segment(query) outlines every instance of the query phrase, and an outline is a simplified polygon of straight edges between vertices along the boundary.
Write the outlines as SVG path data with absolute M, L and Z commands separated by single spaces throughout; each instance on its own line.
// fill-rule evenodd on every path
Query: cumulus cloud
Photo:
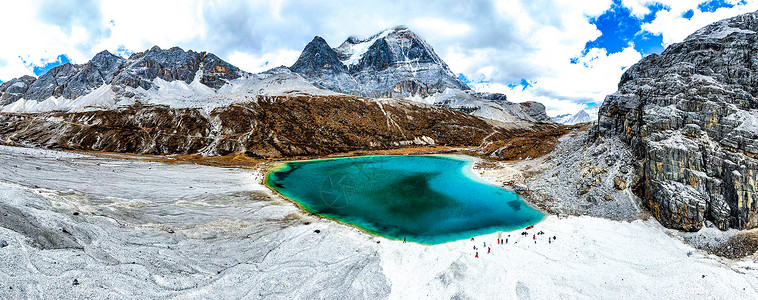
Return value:
M 752 1 L 748 2 L 744 2 L 740 0 L 726 0 L 725 3 L 732 7 L 719 7 L 712 11 L 701 11 L 697 6 L 712 1 L 694 0 L 668 0 L 663 2 L 671 9 L 657 12 L 656 17 L 653 21 L 647 24 L 643 25 L 643 30 L 662 35 L 664 46 L 679 42 L 698 29 L 716 21 L 738 15 L 758 10 L 758 2 Z M 692 17 L 688 18 L 683 17 L 684 13 L 690 10 L 693 10 Z
M 247 71 L 258 72 L 281 65 L 292 65 L 305 45 L 316 35 L 324 37 L 334 48 L 351 35 L 368 36 L 395 25 L 406 25 L 429 42 L 456 74 L 463 74 L 477 90 L 506 93 L 512 101 L 540 101 L 548 107 L 549 114 L 573 113 L 603 99 L 605 95 L 613 92 L 623 71 L 643 56 L 632 43 L 610 52 L 600 45 L 587 46 L 603 34 L 591 20 L 606 13 L 613 5 L 627 7 L 631 16 L 643 20 L 640 32 L 661 37 L 665 45 L 681 41 L 693 31 L 711 22 L 758 9 L 755 3 L 743 3 L 739 0 L 725 0 L 725 6 L 699 10 L 706 0 L 488 0 L 427 2 L 394 0 L 386 1 L 294 1 L 290 0 L 248 1 L 215 0 L 109 1 L 38 0 L 7 2 L 0 11 L 0 26 L 5 27 L 3 45 L 0 49 L 0 80 L 6 81 L 22 75 L 32 75 L 33 69 L 55 61 L 62 53 L 74 63 L 83 63 L 103 49 L 122 54 L 141 51 L 155 45 L 165 48 L 177 46 L 198 51 L 209 51 Z

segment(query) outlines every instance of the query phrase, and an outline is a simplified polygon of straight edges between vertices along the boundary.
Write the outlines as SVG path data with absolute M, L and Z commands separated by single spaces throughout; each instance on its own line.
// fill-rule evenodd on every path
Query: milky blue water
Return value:
M 416 155 L 418 156 L 372 156 L 306 161 L 286 163 L 282 169 L 269 173 L 267 180 L 268 185 L 299 204 L 310 212 L 356 226 L 375 234 L 391 238 L 427 244 L 438 244 L 494 232 L 514 230 L 534 224 L 542 220 L 543 214 L 524 203 L 515 193 L 475 180 L 469 172 L 469 161 L 449 157 Z

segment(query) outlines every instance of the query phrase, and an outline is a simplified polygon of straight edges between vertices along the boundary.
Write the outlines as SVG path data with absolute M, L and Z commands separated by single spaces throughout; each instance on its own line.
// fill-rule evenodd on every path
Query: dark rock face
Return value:
M 309 79 L 316 86 L 323 89 L 338 91 L 346 90 L 349 91 L 358 91 L 358 84 L 355 79 L 351 76 L 347 68 L 340 60 L 337 53 L 331 48 L 323 38 L 316 36 L 305 48 L 296 62 L 289 68 L 294 72 L 298 73 Z
M 607 96 L 600 110 L 597 131 L 599 136 L 619 135 L 631 146 L 635 154 L 644 163 L 640 171 L 640 183 L 636 190 L 653 214 L 664 226 L 686 230 L 699 230 L 706 219 L 721 228 L 758 228 L 758 107 L 758 13 L 749 13 L 709 25 L 699 30 L 680 43 L 669 46 L 663 53 L 646 57 L 624 72 L 617 93 Z
M 228 81 L 241 77 L 247 73 L 221 59 L 212 53 L 202 52 L 202 67 L 203 75 L 200 80 L 201 83 L 215 89 L 221 88 Z
M 53 94 L 57 97 L 62 97 L 70 99 L 75 99 L 86 94 L 99 87 L 112 81 L 116 73 L 120 71 L 125 59 L 114 55 L 107 51 L 102 51 L 96 55 L 86 64 L 79 66 L 77 73 L 66 82 L 62 84 L 64 86 L 59 94 Z
M 366 39 L 351 37 L 337 48 L 332 48 L 321 38 L 317 37 L 307 45 L 297 62 L 291 67 L 292 71 L 299 73 L 315 86 L 343 93 L 375 98 L 386 97 L 400 98 L 417 95 L 424 97 L 443 91 L 447 88 L 469 90 L 468 86 L 456 77 L 445 63 L 426 42 L 405 27 L 397 27 L 382 32 Z
M 29 88 L 22 98 L 33 100 L 43 100 L 51 96 L 62 94 L 67 86 L 68 81 L 78 73 L 80 67 L 69 63 L 67 63 L 51 69 L 47 72 L 39 77 Z
M 545 106 L 538 102 L 530 101 L 519 103 L 523 109 L 524 112 L 537 121 L 543 121 L 548 122 L 553 120 L 546 114 Z M 505 101 L 505 95 L 500 94 L 498 95 L 502 95 L 503 101 Z
M 29 88 L 36 78 L 31 76 L 26 75 L 19 78 L 15 78 L 11 80 L 0 85 L 0 106 L 3 106 L 9 103 L 15 102 L 23 96 Z

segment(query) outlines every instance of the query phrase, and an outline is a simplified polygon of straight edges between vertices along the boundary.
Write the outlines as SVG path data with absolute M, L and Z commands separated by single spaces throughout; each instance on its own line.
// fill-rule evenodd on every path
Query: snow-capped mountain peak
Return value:
M 580 111 L 572 115 L 568 114 L 560 115 L 552 118 L 555 122 L 564 124 L 568 125 L 572 125 L 582 123 L 593 122 L 597 121 L 599 109 L 600 105 L 594 105 L 586 109 Z
M 470 89 L 467 85 L 458 79 L 445 63 L 434 51 L 430 45 L 406 27 L 400 26 L 384 30 L 367 38 L 350 37 L 337 48 L 330 48 L 323 39 L 315 39 L 307 45 L 296 63 L 292 65 L 291 70 L 300 74 L 317 87 L 343 93 L 378 98 L 386 97 L 403 98 L 414 96 L 426 97 L 435 93 L 441 93 L 447 88 L 466 90 Z

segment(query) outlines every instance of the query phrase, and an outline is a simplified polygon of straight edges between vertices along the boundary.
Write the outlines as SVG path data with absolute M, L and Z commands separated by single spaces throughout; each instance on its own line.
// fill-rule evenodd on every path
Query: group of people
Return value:
M 500 235 L 497 239 L 497 244 L 501 245 L 508 244 L 510 237 L 510 233 L 504 240 Z M 539 231 L 532 236 L 534 242 L 537 243 L 537 235 L 542 235 L 546 234 L 542 231 Z M 472 247 L 475 251 L 475 258 L 479 258 L 479 248 L 475 245 Z M 487 247 L 486 242 L 483 242 L 483 247 L 482 249 L 486 248 L 488 254 L 491 254 L 491 247 Z M 553 237 L 548 237 L 548 243 L 550 244 L 556 240 L 556 236 L 551 236 Z M 526 231 L 522 231 L 521 234 L 522 236 L 527 237 L 529 233 Z M 532 226 L 525 229 L 531 229 L 534 227 Z M 472 236 L 471 241 L 476 241 Z

